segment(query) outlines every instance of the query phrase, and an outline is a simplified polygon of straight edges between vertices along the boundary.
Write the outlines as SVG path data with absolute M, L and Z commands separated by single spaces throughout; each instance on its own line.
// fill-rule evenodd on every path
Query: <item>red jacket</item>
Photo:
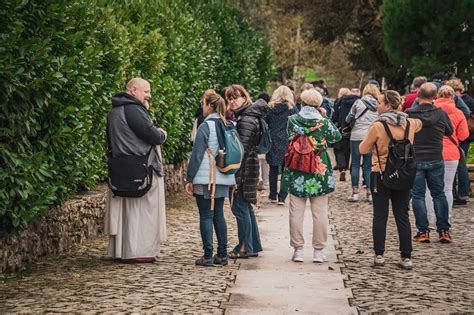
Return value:
M 404 96 L 404 101 L 402 107 L 402 111 L 404 111 L 410 108 L 411 108 L 412 105 L 417 97 L 418 89 L 415 89 L 410 93 Z
M 439 98 L 434 101 L 434 105 L 443 109 L 448 115 L 452 124 L 454 131 L 452 137 L 458 142 L 465 140 L 469 136 L 469 132 L 466 119 L 462 111 L 457 108 L 453 99 L 451 98 Z M 445 161 L 450 160 L 460 160 L 460 155 L 459 150 L 455 144 L 448 137 L 444 136 L 443 139 L 443 158 Z

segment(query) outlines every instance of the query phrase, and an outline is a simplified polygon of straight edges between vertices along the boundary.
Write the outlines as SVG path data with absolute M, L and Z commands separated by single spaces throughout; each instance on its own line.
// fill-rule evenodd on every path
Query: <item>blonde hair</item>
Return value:
M 293 92 L 287 86 L 283 85 L 282 85 L 276 89 L 273 93 L 268 105 L 272 108 L 277 104 L 280 103 L 284 103 L 289 107 L 287 108 L 292 109 L 295 103 L 294 98 Z
M 300 86 L 300 91 L 301 93 L 306 90 L 312 89 L 314 88 L 313 84 L 309 83 L 305 82 L 307 83 L 302 84 L 301 88 Z
M 321 106 L 323 99 L 322 95 L 316 90 L 314 89 L 309 89 L 311 90 L 306 90 L 302 92 L 301 97 L 302 102 L 306 105 L 317 107 Z
M 338 98 L 340 98 L 344 96 L 350 95 L 351 93 L 350 89 L 346 88 L 340 88 L 338 94 Z
M 438 98 L 452 98 L 455 96 L 455 92 L 453 88 L 451 86 L 447 85 L 443 85 L 438 91 Z
M 464 92 L 464 86 L 462 83 L 460 79 L 454 78 L 444 83 L 447 85 L 453 88 L 455 92 L 460 92 L 460 93 Z
M 232 98 L 243 97 L 245 100 L 243 104 L 243 106 L 250 105 L 252 101 L 250 96 L 246 89 L 241 85 L 237 84 L 233 84 L 230 86 L 225 88 L 224 92 L 226 100 L 227 99 Z
M 388 90 L 382 93 L 384 103 L 390 105 L 392 109 L 397 110 L 399 109 L 402 104 L 402 98 L 398 92 L 393 90 Z
M 376 99 L 378 99 L 379 94 L 380 96 L 380 91 L 378 87 L 376 85 L 372 84 L 367 84 L 364 88 L 362 94 L 362 96 L 369 95 L 373 96 Z
M 204 106 L 207 104 L 211 105 L 211 106 L 215 112 L 219 114 L 220 118 L 226 123 L 226 105 L 224 100 L 216 91 L 212 89 L 207 89 L 204 93 L 201 100 L 201 105 Z

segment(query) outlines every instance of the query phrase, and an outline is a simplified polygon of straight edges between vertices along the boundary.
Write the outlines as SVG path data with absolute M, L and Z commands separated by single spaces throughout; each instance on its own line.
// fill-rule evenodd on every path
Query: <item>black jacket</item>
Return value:
M 474 115 L 474 99 L 469 95 L 465 93 L 461 97 L 463 101 L 464 101 L 471 111 L 472 114 L 470 115 Z M 468 138 L 465 141 L 471 142 L 474 141 L 474 132 L 470 132 L 470 134 Z
M 422 129 L 417 133 L 415 133 L 414 141 L 414 145 L 416 160 L 418 162 L 443 160 L 443 136 L 448 136 L 453 134 L 453 127 L 447 113 L 443 110 L 434 106 L 433 104 L 420 104 L 416 109 L 410 108 L 406 112 L 410 118 L 416 118 L 421 120 L 423 125 Z
M 255 149 L 260 140 L 260 119 L 265 117 L 268 110 L 267 104 L 264 100 L 260 99 L 253 104 L 239 109 L 234 112 L 236 117 L 237 126 L 236 127 L 244 147 L 244 155 L 240 170 L 236 175 L 238 190 L 242 190 L 244 198 L 249 202 L 255 204 L 257 200 L 257 186 L 259 178 L 259 165 L 258 156 Z
M 108 136 L 112 156 L 131 155 L 138 155 L 142 156 L 147 154 L 151 146 L 162 144 L 166 139 L 166 134 L 155 127 L 148 114 L 148 111 L 142 103 L 134 97 L 126 93 L 117 93 L 112 98 L 112 107 L 108 114 L 107 121 Z M 164 176 L 160 157 L 155 149 L 155 159 L 153 162 L 154 169 L 160 176 Z
M 278 103 L 268 111 L 268 113 L 265 119 L 268 124 L 269 130 L 271 136 L 272 144 L 270 151 L 266 155 L 266 160 L 269 165 L 275 166 L 279 166 L 284 164 L 284 156 L 288 146 L 289 141 L 288 138 L 287 123 L 288 125 L 288 117 L 294 114 L 298 113 L 298 109 L 294 107 L 290 110 L 287 104 L 283 103 Z
M 343 97 L 336 100 L 334 107 L 334 113 L 332 117 L 332 121 L 336 124 L 337 127 L 343 127 L 347 124 L 345 120 L 351 109 L 354 103 L 359 97 L 355 95 L 346 95 L 348 96 L 343 96 Z

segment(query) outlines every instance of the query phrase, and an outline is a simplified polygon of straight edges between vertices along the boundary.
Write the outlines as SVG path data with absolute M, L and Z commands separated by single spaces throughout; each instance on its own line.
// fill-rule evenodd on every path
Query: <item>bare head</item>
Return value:
M 378 100 L 379 105 L 377 107 L 379 114 L 392 110 L 399 111 L 402 104 L 402 99 L 400 95 L 397 91 L 392 90 L 389 90 L 385 91 L 379 95 Z
M 454 78 L 446 82 L 446 85 L 451 86 L 454 90 L 457 96 L 458 95 L 462 95 L 462 94 L 464 91 L 464 86 L 461 81 L 460 79 Z
M 435 84 L 429 82 L 427 83 L 422 84 L 418 92 L 419 103 L 432 103 L 434 98 L 437 96 L 437 88 Z
M 361 96 L 361 92 L 360 89 L 356 88 L 352 88 L 351 90 L 351 94 L 359 97 Z
M 347 88 L 340 88 L 339 92 L 338 93 L 338 98 L 340 98 L 344 96 L 350 95 L 351 93 L 351 91 Z
M 422 86 L 421 85 L 427 82 L 427 78 L 424 76 L 419 76 L 414 78 L 412 83 L 413 89 L 418 89 Z
M 149 82 L 141 78 L 137 77 L 132 79 L 127 83 L 126 88 L 127 93 L 133 96 L 137 99 L 148 109 L 149 105 L 148 101 L 151 97 L 151 87 Z
M 306 90 L 312 89 L 314 88 L 313 84 L 309 83 L 305 82 L 307 83 L 302 84 L 301 89 L 300 87 L 300 91 L 301 93 Z
M 274 107 L 276 104 L 281 103 L 285 103 L 288 107 L 290 110 L 294 105 L 294 97 L 293 93 L 290 89 L 290 88 L 284 85 L 282 85 L 276 89 L 273 93 L 270 101 L 269 104 L 270 107 Z

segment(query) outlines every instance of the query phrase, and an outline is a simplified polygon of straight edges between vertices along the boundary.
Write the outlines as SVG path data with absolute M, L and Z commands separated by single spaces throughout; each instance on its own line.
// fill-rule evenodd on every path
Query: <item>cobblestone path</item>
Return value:
M 222 314 L 221 302 L 228 300 L 229 295 L 226 291 L 227 286 L 234 282 L 236 272 L 240 266 L 232 262 L 226 267 L 203 268 L 194 266 L 194 261 L 202 254 L 200 235 L 198 229 L 198 213 L 193 199 L 180 194 L 168 204 L 168 223 L 169 235 L 167 243 L 161 249 L 162 254 L 156 263 L 135 265 L 123 264 L 103 258 L 107 245 L 107 237 L 103 236 L 79 246 L 68 254 L 45 259 L 31 266 L 24 273 L 10 279 L 0 278 L 0 313 L 39 312 L 165 312 Z M 226 212 L 228 226 L 229 246 L 235 245 L 236 240 L 235 220 L 227 207 Z
M 434 313 L 459 313 L 474 312 L 474 224 L 471 220 L 474 215 L 472 200 L 469 207 L 454 208 L 452 221 L 454 244 L 442 244 L 437 241 L 437 233 L 432 233 L 430 244 L 414 243 L 412 256 L 415 268 L 410 271 L 401 270 L 396 264 L 399 260 L 398 239 L 394 218 L 390 213 L 386 244 L 386 263 L 384 267 L 372 267 L 374 255 L 372 248 L 372 205 L 363 201 L 353 204 L 346 201 L 350 188 L 350 182 L 338 183 L 338 192 L 330 198 L 331 222 L 335 229 L 337 239 L 342 247 L 343 257 L 346 267 L 342 270 L 346 277 L 346 285 L 352 289 L 353 295 L 352 305 L 357 306 L 360 313 L 384 312 L 409 313 L 413 312 Z M 413 212 L 411 211 L 410 222 L 415 232 Z

